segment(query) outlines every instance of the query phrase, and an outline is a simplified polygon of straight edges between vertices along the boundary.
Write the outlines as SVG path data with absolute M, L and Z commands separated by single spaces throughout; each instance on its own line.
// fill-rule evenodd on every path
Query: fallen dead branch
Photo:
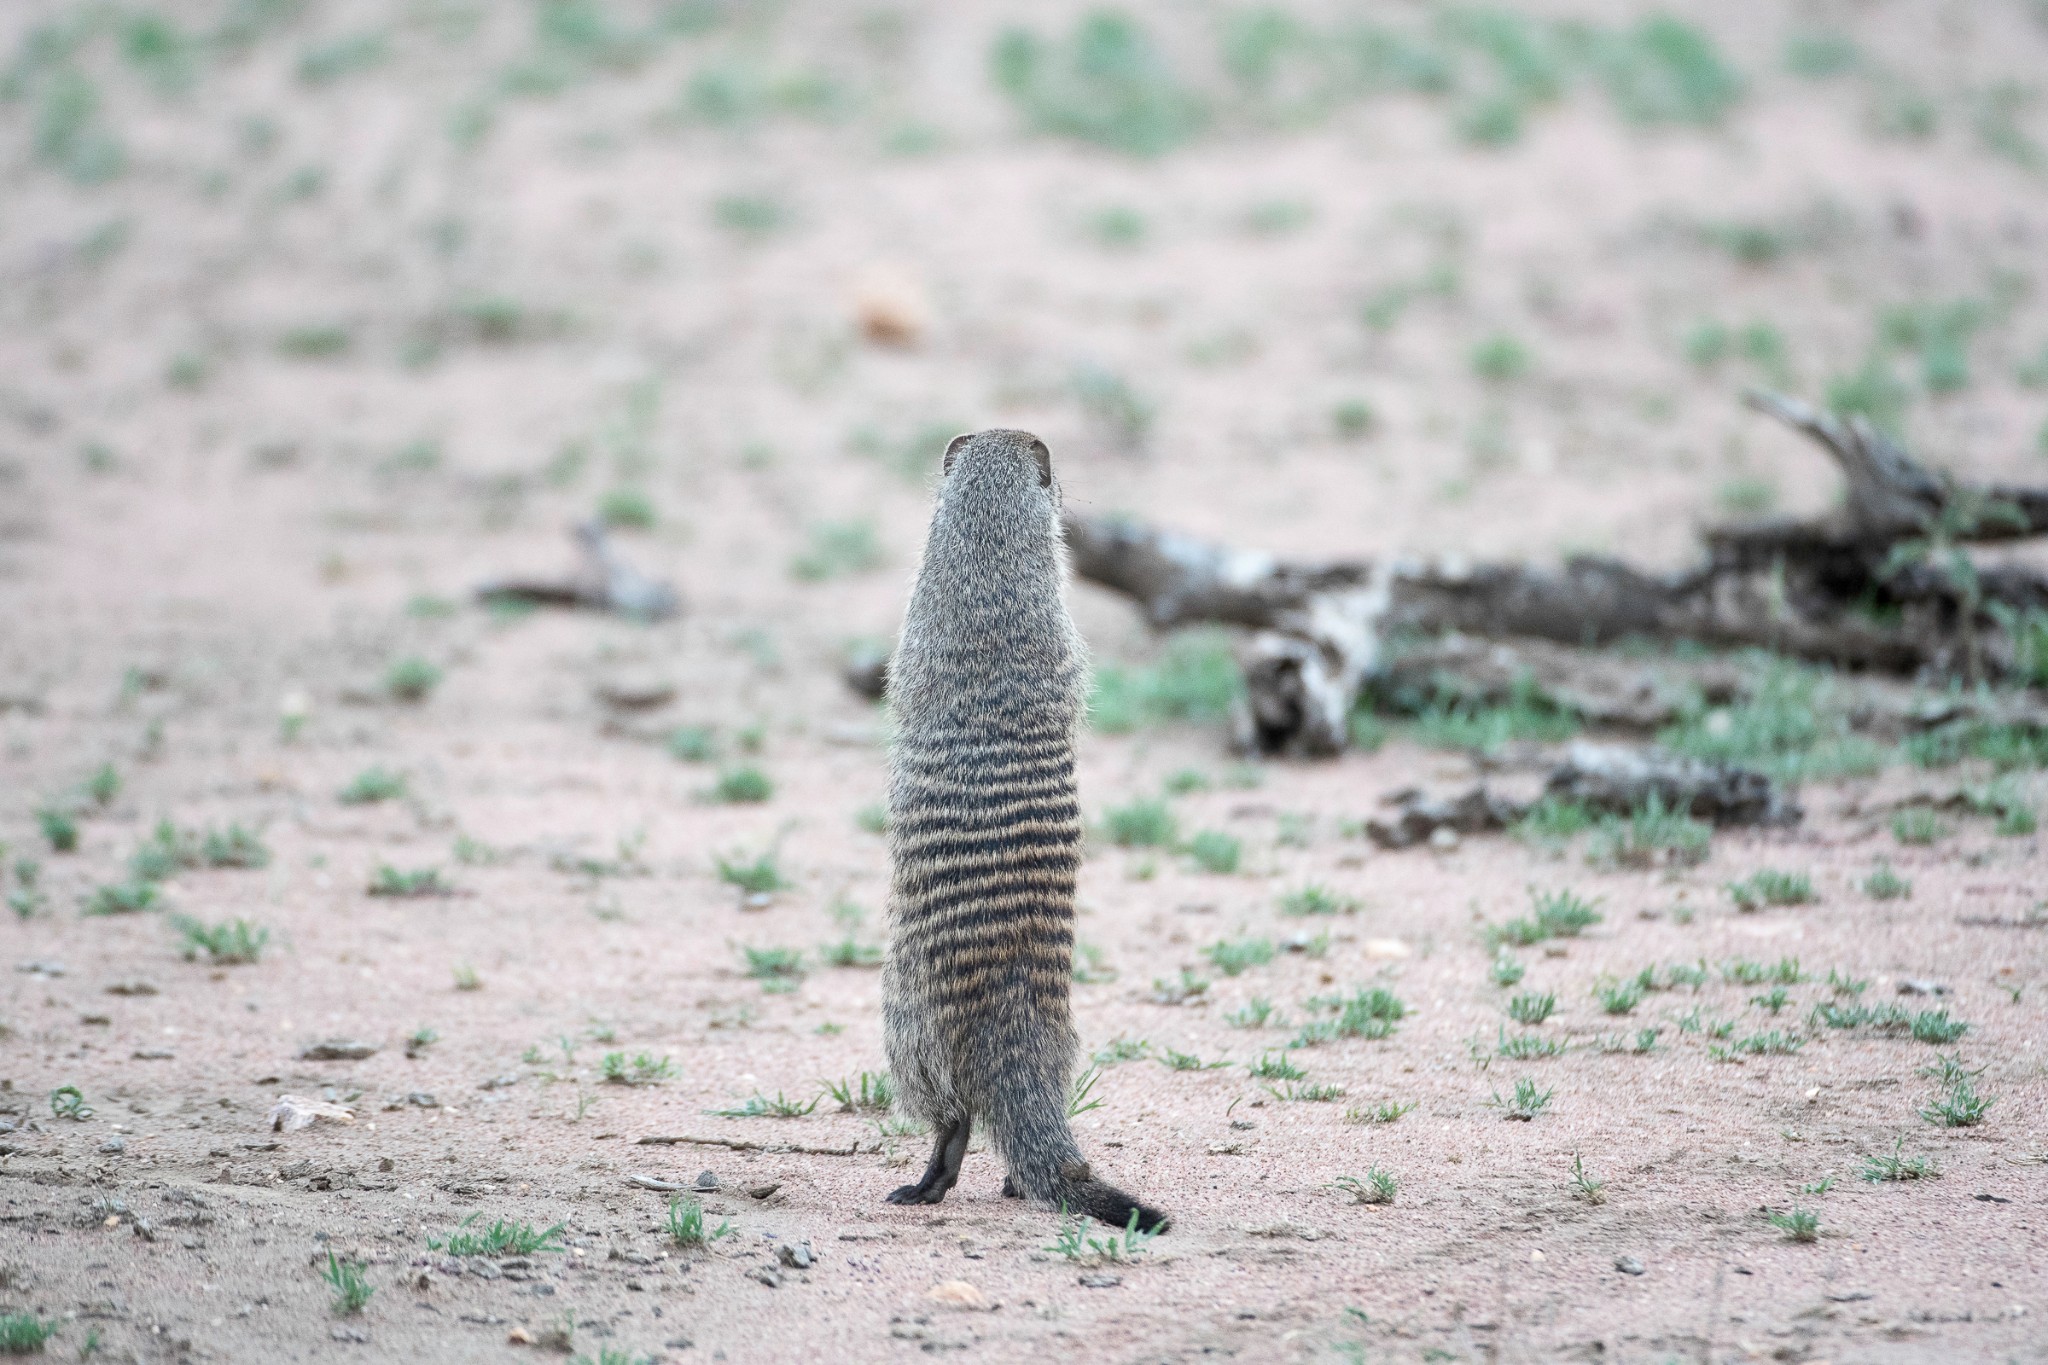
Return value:
M 669 583 L 642 573 L 616 553 L 601 524 L 593 521 L 578 525 L 571 532 L 583 559 L 574 573 L 558 579 L 501 579 L 480 584 L 475 590 L 476 598 L 487 603 L 508 602 L 610 611 L 647 620 L 667 619 L 681 609 L 677 593 Z
M 684 1135 L 652 1135 L 639 1138 L 635 1145 L 692 1145 L 720 1147 L 735 1151 L 774 1154 L 787 1153 L 841 1157 L 877 1154 L 882 1150 L 880 1144 L 865 1145 L 857 1140 L 842 1148 L 817 1147 L 791 1143 L 764 1143 L 738 1139 Z
M 1859 418 L 1839 419 L 1777 394 L 1755 394 L 1750 403 L 1816 440 L 1842 468 L 1850 490 L 1842 510 L 1811 521 L 1781 519 L 1709 529 L 1704 562 L 1684 572 L 1657 575 L 1609 558 L 1579 556 L 1555 571 L 1514 564 L 1473 565 L 1456 559 L 1292 563 L 1120 519 L 1067 516 L 1067 540 L 1077 574 L 1132 598 L 1156 628 L 1211 621 L 1252 630 L 1242 653 L 1247 698 L 1237 726 L 1239 744 L 1259 753 L 1326 757 L 1347 746 L 1351 713 L 1367 679 L 1448 677 L 1483 695 L 1525 677 L 1588 721 L 1647 729 L 1668 722 L 1688 696 L 1732 695 L 1742 687 L 1739 665 L 1722 661 L 1644 663 L 1588 652 L 1626 640 L 1761 648 L 1860 672 L 1925 681 L 2011 679 L 2029 666 L 2027 633 L 2048 631 L 2048 577 L 2026 568 L 1977 569 L 1967 545 L 2048 533 L 2048 489 L 1966 484 L 1935 474 Z M 2035 724 L 2047 717 L 2037 700 L 1977 694 L 1944 700 L 1930 717 L 1925 696 L 1896 681 L 1870 679 L 1859 702 L 1877 728 L 1903 732 L 1982 711 Z M 1395 651 L 1388 643 L 1406 638 L 1436 641 Z
M 1433 796 L 1413 787 L 1397 791 L 1382 799 L 1392 813 L 1366 821 L 1366 834 L 1380 847 L 1405 848 L 1429 841 L 1442 829 L 1461 835 L 1505 830 L 1531 813 L 1540 800 L 1571 803 L 1592 814 L 1624 816 L 1653 805 L 1719 826 L 1788 826 L 1802 819 L 1802 808 L 1762 774 L 1733 765 L 1709 763 L 1647 747 L 1580 742 L 1568 747 L 1564 761 L 1550 769 L 1539 798 L 1518 799 L 1480 783 L 1451 796 Z

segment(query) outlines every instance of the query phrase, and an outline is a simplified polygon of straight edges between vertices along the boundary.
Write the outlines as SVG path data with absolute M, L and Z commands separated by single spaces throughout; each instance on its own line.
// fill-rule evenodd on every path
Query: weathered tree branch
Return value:
M 1296 563 L 1122 520 L 1068 515 L 1065 528 L 1073 565 L 1082 578 L 1131 596 L 1152 624 L 1161 628 L 1201 621 L 1245 626 L 1254 632 L 1243 653 L 1248 699 L 1238 727 L 1242 744 L 1268 754 L 1329 755 L 1346 747 L 1350 712 L 1365 679 L 1406 669 L 1499 676 L 1466 637 L 1517 642 L 1515 667 L 1529 666 L 1544 690 L 1589 719 L 1636 726 L 1660 724 L 1676 712 L 1670 689 L 1641 668 L 1551 646 L 1600 646 L 1630 639 L 1760 648 L 1870 673 L 1942 678 L 1982 664 L 1993 676 L 2011 673 L 2017 649 L 2003 628 L 2013 613 L 2048 610 L 2048 577 L 2016 565 L 1978 572 L 1928 548 L 2048 533 L 2048 489 L 1966 485 L 1935 475 L 1860 418 L 1840 419 L 1778 394 L 1755 394 L 1750 403 L 1820 442 L 1842 469 L 1850 491 L 1842 509 L 1815 520 L 1783 519 L 1707 530 L 1705 562 L 1685 572 L 1656 575 L 1609 558 L 1576 556 L 1556 572 L 1517 564 L 1468 565 L 1456 560 Z M 1908 706 L 1901 695 L 1883 694 L 1869 703 L 1903 725 Z M 1438 638 L 1434 646 L 1390 652 L 1389 639 Z M 1741 687 L 1722 664 L 1721 687 Z

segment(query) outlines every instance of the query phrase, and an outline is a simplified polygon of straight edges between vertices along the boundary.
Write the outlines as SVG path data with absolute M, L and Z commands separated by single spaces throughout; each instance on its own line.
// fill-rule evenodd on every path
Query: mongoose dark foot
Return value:
M 1012 1177 L 1006 1175 L 1002 1184 L 1001 1193 L 1003 1197 L 1013 1199 L 1020 1199 L 1024 1197 L 1022 1193 L 1017 1187 Z
M 886 1196 L 888 1202 L 899 1205 L 940 1203 L 956 1182 L 971 1130 L 971 1121 L 964 1118 L 955 1123 L 938 1127 L 935 1132 L 935 1145 L 926 1171 L 918 1183 L 897 1188 Z

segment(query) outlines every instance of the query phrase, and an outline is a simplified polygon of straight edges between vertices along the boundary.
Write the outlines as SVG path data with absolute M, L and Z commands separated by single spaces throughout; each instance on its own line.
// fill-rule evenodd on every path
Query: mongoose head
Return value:
M 949 486 L 975 486 L 1012 495 L 1028 495 L 1032 487 L 1042 491 L 1055 514 L 1060 506 L 1060 489 L 1053 473 L 1049 449 L 1041 439 L 1029 432 L 1007 429 L 993 429 L 956 436 L 948 445 L 943 459 L 943 477 Z

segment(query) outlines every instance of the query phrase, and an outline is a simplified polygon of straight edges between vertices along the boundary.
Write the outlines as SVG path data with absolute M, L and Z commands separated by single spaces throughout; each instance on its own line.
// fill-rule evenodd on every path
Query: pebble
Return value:
M 1112 1274 L 1102 1273 L 1089 1273 L 1078 1276 L 1078 1282 L 1082 1287 L 1091 1288 L 1108 1288 L 1115 1287 L 1121 1284 L 1121 1277 Z
M 714 1191 L 719 1188 L 719 1179 L 713 1171 L 705 1170 L 699 1173 L 694 1183 L 696 1189 L 702 1191 Z
M 808 1241 L 795 1244 L 783 1244 L 778 1249 L 778 1259 L 783 1266 L 800 1270 L 809 1270 L 815 1263 L 815 1258 Z
M 298 1054 L 301 1060 L 329 1061 L 336 1060 L 360 1060 L 370 1057 L 379 1051 L 378 1045 L 359 1040 L 343 1039 L 326 1039 L 307 1045 Z
M 105 1154 L 120 1154 L 125 1152 L 127 1143 L 125 1137 L 117 1135 L 109 1138 L 100 1144 L 98 1150 Z
M 1646 1268 L 1643 1262 L 1634 1256 L 1625 1255 L 1618 1258 L 1615 1262 L 1615 1268 L 1622 1273 L 1633 1276 L 1640 1276 L 1646 1273 Z
M 781 1287 L 782 1278 L 779 1272 L 773 1267 L 757 1267 L 749 1273 L 751 1278 L 771 1288 Z

